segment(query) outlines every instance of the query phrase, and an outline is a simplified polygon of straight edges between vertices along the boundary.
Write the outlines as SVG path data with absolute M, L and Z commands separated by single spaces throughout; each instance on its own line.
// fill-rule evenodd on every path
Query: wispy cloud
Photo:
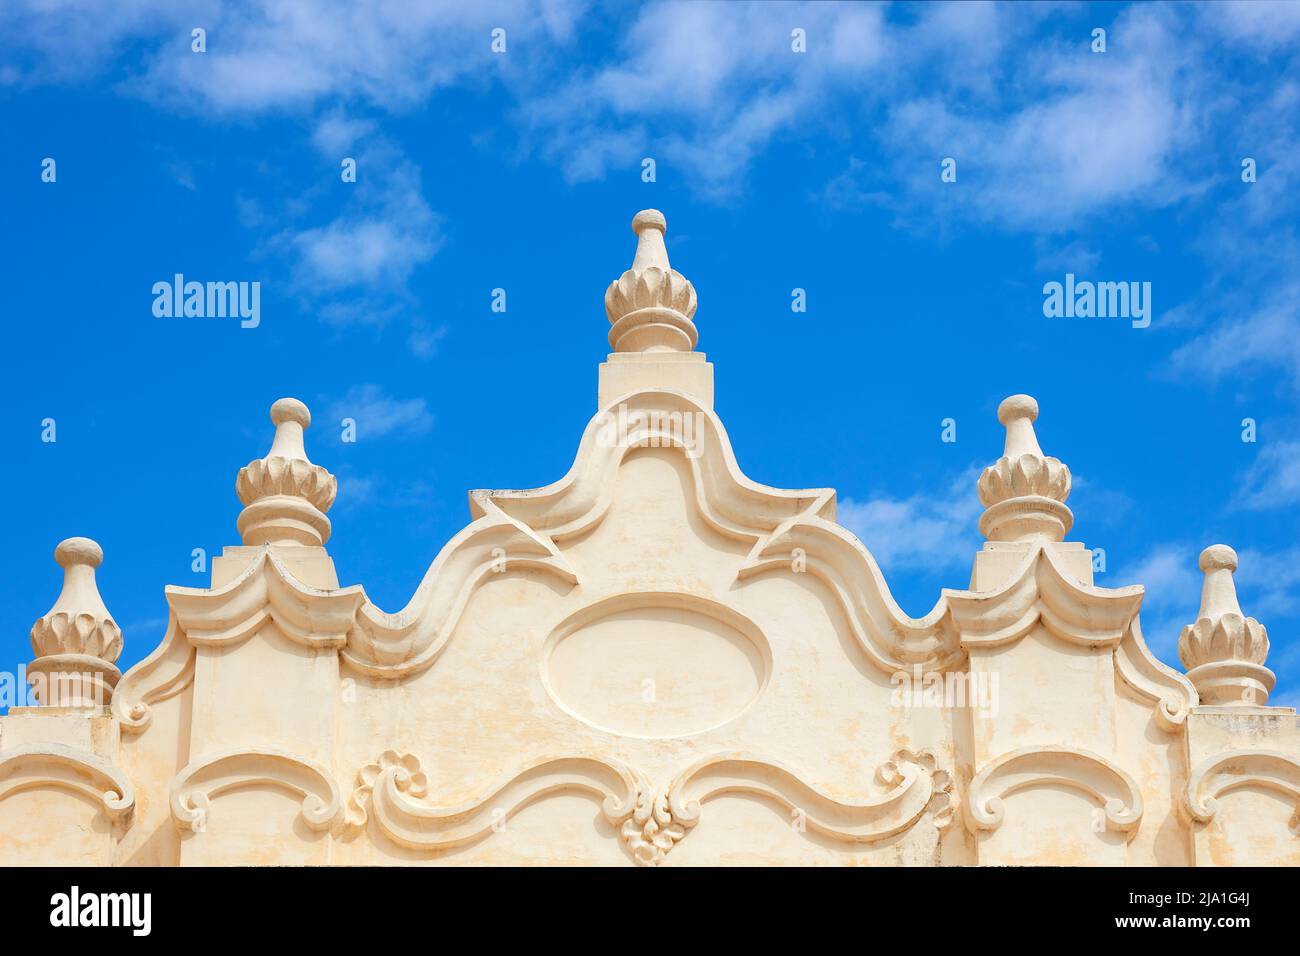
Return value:
M 1150 648 L 1165 662 L 1177 666 L 1177 641 L 1183 627 L 1195 621 L 1203 578 L 1197 564 L 1199 549 L 1189 543 L 1163 542 L 1152 546 L 1143 556 L 1134 561 L 1120 564 L 1113 576 L 1115 585 L 1143 584 L 1145 591 L 1142 607 L 1142 631 Z
M 329 404 L 327 415 L 332 424 L 338 424 L 348 417 L 356 422 L 356 441 L 393 435 L 416 436 L 427 433 L 433 426 L 433 417 L 424 398 L 397 399 L 385 393 L 381 386 L 374 384 L 365 384 L 351 387 L 345 395 Z
M 976 526 L 982 509 L 975 490 L 979 468 L 972 467 L 936 495 L 919 494 L 904 498 L 876 496 L 860 501 L 845 497 L 838 505 L 838 521 L 859 537 L 884 569 L 904 571 L 919 569 L 939 570 L 968 564 L 981 543 Z
M 1252 510 L 1262 510 L 1300 506 L 1300 441 L 1286 441 L 1275 441 L 1262 445 L 1257 458 L 1244 474 L 1240 491 L 1234 502 L 1237 506 Z

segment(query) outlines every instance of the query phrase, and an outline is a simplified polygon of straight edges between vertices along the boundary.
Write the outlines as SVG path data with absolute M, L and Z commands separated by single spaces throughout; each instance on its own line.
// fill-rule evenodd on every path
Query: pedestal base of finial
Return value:
M 59 654 L 40 657 L 27 664 L 26 675 L 35 696 L 42 706 L 71 708 L 81 710 L 96 710 L 106 707 L 111 701 L 114 689 L 121 676 L 120 670 L 113 664 L 91 655 L 75 654 Z
M 621 397 L 639 391 L 666 389 L 685 393 L 707 408 L 713 408 L 713 365 L 707 361 L 704 352 L 666 352 L 610 353 L 606 362 L 599 365 L 598 394 L 598 408 L 604 408 Z
M 1060 501 L 1040 495 L 1023 495 L 1000 501 L 988 507 L 979 520 L 979 531 L 989 540 L 1008 542 L 1035 537 L 1044 537 L 1059 543 L 1072 527 L 1073 516 L 1069 508 Z
M 1004 586 L 1021 566 L 1027 555 L 1044 540 L 1043 539 L 1010 542 L 988 541 L 975 556 L 970 587 L 971 591 L 992 591 Z M 1081 542 L 1058 542 L 1048 541 L 1047 546 L 1051 548 L 1057 564 L 1082 584 L 1090 586 L 1094 583 L 1092 552 Z
M 1197 690 L 1202 704 L 1214 706 L 1264 706 L 1275 684 L 1275 675 L 1270 669 L 1260 664 L 1244 661 L 1230 660 L 1199 665 L 1187 672 L 1187 676 Z
M 332 558 L 324 547 L 280 544 L 273 546 L 276 556 L 294 577 L 305 585 L 324 590 L 333 590 L 340 586 Z M 226 546 L 220 556 L 215 557 L 212 563 L 211 589 L 221 589 L 238 578 L 265 550 L 266 546 Z
M 237 520 L 237 527 L 246 545 L 275 544 L 295 544 L 320 547 L 328 540 L 332 525 L 326 515 L 304 498 L 293 495 L 271 495 L 254 500 L 243 509 Z

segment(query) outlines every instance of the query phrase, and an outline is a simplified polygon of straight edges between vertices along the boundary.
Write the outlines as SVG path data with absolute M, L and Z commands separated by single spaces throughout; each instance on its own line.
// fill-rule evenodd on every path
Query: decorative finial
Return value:
M 95 569 L 102 563 L 103 554 L 99 544 L 87 538 L 73 537 L 61 542 L 54 551 L 55 560 L 64 570 L 63 587 L 52 608 L 35 622 L 30 633 L 32 647 L 36 657 L 26 669 L 40 704 L 50 706 L 91 708 L 106 706 L 121 675 L 115 663 L 122 649 L 122 634 L 104 604 L 97 587 Z
M 267 457 L 251 462 L 239 471 L 236 484 L 237 493 L 244 506 L 237 524 L 245 545 L 286 544 L 322 546 L 328 539 L 332 525 L 326 515 L 335 498 L 338 486 L 334 476 L 308 459 L 304 445 L 304 431 L 311 423 L 310 411 L 301 401 L 283 397 L 271 406 L 271 419 L 277 429 Z
M 697 305 L 696 294 L 691 282 L 670 267 L 665 243 L 666 219 L 657 209 L 639 211 L 632 221 L 632 229 L 639 239 L 632 267 L 608 288 L 605 298 L 607 315 L 612 326 L 609 336 L 611 347 L 617 352 L 692 352 L 699 338 L 693 320 Z
M 1238 567 L 1237 555 L 1231 547 L 1220 544 L 1206 548 L 1200 555 L 1199 566 L 1205 576 L 1200 609 L 1195 623 L 1184 628 L 1178 644 L 1179 656 L 1204 704 L 1224 706 L 1263 706 L 1275 684 L 1275 674 L 1264 665 L 1269 649 L 1268 633 L 1262 623 L 1243 615 L 1238 601 L 1233 573 Z
M 1020 394 L 1005 399 L 998 407 L 998 420 L 1007 428 L 1004 454 L 998 461 L 984 470 L 978 482 L 979 497 L 986 509 L 978 525 L 986 538 L 993 541 L 1017 541 L 1040 537 L 1060 542 L 1073 524 L 1073 515 L 1065 503 L 1072 487 L 1069 468 L 1056 458 L 1044 455 L 1038 442 L 1033 424 L 1038 415 L 1038 404 L 1031 396 Z

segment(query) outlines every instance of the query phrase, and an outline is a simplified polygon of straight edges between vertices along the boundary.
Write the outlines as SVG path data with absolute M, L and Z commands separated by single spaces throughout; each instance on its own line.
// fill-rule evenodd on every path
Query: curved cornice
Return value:
M 289 791 L 302 799 L 302 817 L 307 825 L 317 831 L 327 830 L 342 809 L 339 787 L 325 768 L 307 758 L 284 751 L 269 748 L 222 752 L 203 756 L 186 767 L 171 781 L 169 799 L 172 818 L 178 829 L 202 832 L 211 813 L 211 800 L 223 794 L 258 786 L 270 786 Z
M 168 625 L 163 640 L 153 652 L 129 670 L 118 683 L 111 704 L 113 714 L 118 720 L 122 729 L 129 733 L 141 733 L 152 723 L 152 706 L 182 692 L 192 684 L 194 676 L 194 649 L 179 626 L 175 612 L 169 614 Z
M 1084 584 L 1060 566 L 1053 547 L 1039 545 L 1028 552 L 1008 582 L 997 590 L 984 592 L 944 589 L 943 593 L 961 632 L 961 642 L 964 647 L 1002 645 L 1018 640 L 1040 623 L 1058 638 L 1085 646 L 1118 646 L 1141 604 L 1143 587 L 1135 586 L 1107 589 Z
M 1065 786 L 1089 796 L 1103 811 L 1106 829 L 1126 833 L 1130 840 L 1139 825 L 1143 812 L 1143 803 L 1140 791 L 1132 777 L 1106 758 L 1082 749 L 1057 747 L 1026 747 L 1005 754 L 986 765 L 971 782 L 966 801 L 966 824 L 972 832 L 996 830 L 1002 823 L 1005 813 L 1004 799 L 1011 794 L 1024 790 L 1048 786 Z
M 773 570 L 788 570 L 799 564 L 826 584 L 844 612 L 857 643 L 876 666 L 888 674 L 919 665 L 925 670 L 945 670 L 959 665 L 965 655 L 945 601 L 942 597 L 929 614 L 919 619 L 908 617 L 894 601 L 875 559 L 856 536 L 838 524 L 813 514 L 787 520 L 753 548 L 737 575 L 742 581 Z
M 1199 823 L 1208 823 L 1217 814 L 1219 798 L 1235 790 L 1250 787 L 1267 789 L 1282 793 L 1296 804 L 1294 825 L 1300 828 L 1300 758 L 1276 751 L 1241 749 L 1217 754 L 1201 763 L 1190 775 L 1184 797 L 1184 805 L 1193 820 Z
M 629 452 L 639 447 L 674 447 L 686 453 L 699 512 L 716 531 L 751 544 L 750 553 L 736 570 L 741 582 L 782 568 L 810 572 L 826 584 L 843 609 L 857 643 L 876 667 L 889 674 L 919 666 L 925 671 L 959 669 L 969 647 L 1013 643 L 1040 623 L 1058 637 L 1084 646 L 1115 646 L 1117 671 L 1143 697 L 1158 702 L 1157 719 L 1166 731 L 1179 725 L 1194 701 L 1187 684 L 1153 658 L 1134 624 L 1143 588 L 1102 589 L 1081 583 L 1061 567 L 1052 546 L 1031 548 L 1007 585 L 988 593 L 945 589 L 932 610 L 920 619 L 907 616 L 893 599 L 880 568 L 862 542 L 835 522 L 833 489 L 782 490 L 754 483 L 741 472 L 718 416 L 685 393 L 659 389 L 630 393 L 608 404 L 587 425 L 571 470 L 559 481 L 536 490 L 471 491 L 472 522 L 444 546 L 403 610 L 390 614 L 372 604 L 360 586 L 324 591 L 299 583 L 270 548 L 264 549 L 234 581 L 215 591 L 171 587 L 167 593 L 175 619 L 165 645 L 123 679 L 126 695 L 114 708 L 130 731 L 147 725 L 149 701 L 174 692 L 190 662 L 181 649 L 167 647 L 181 632 L 189 645 L 232 644 L 246 639 L 267 621 L 274 621 L 289 638 L 314 647 L 338 647 L 345 662 L 373 678 L 399 679 L 429 667 L 446 647 L 474 590 L 493 572 L 537 569 L 571 585 L 579 581 L 554 542 L 589 530 L 607 513 L 616 487 L 614 473 Z M 687 434 L 684 416 L 696 423 Z
M 58 744 L 51 743 L 20 747 L 0 752 L 0 801 L 19 791 L 48 788 L 61 789 L 92 799 L 100 804 L 111 821 L 116 824 L 129 823 L 135 806 L 135 796 L 133 787 L 123 771 L 93 754 Z
M 1150 650 L 1142 634 L 1139 618 L 1135 616 L 1114 654 L 1117 673 L 1129 687 L 1143 699 L 1156 704 L 1154 715 L 1159 726 L 1167 732 L 1174 732 L 1183 727 L 1191 710 L 1200 700 L 1192 683 L 1183 675 L 1159 661 Z
M 834 514 L 834 491 L 830 489 L 781 490 L 754 482 L 741 472 L 724 427 L 714 412 L 686 394 L 671 390 L 646 390 L 622 396 L 598 411 L 585 428 L 572 467 L 562 479 L 541 488 L 526 490 L 475 490 L 470 495 L 471 512 L 476 516 L 487 513 L 489 503 L 555 541 L 583 533 L 602 519 L 612 502 L 616 482 L 611 479 L 626 455 L 640 447 L 674 447 L 692 452 L 686 456 L 691 469 L 697 506 L 709 526 L 734 539 L 753 541 L 769 534 L 787 519 L 800 514 Z M 691 421 L 703 423 L 700 432 L 689 435 L 693 447 L 684 449 L 684 428 L 672 425 L 673 414 L 699 416 Z
M 237 577 L 219 589 L 206 589 L 170 586 L 164 590 L 170 608 L 168 626 L 162 642 L 150 655 L 130 669 L 118 683 L 112 702 L 113 712 L 128 733 L 138 733 L 150 726 L 152 705 L 182 692 L 193 681 L 195 648 L 201 646 L 235 646 L 249 639 L 265 624 L 272 623 L 290 640 L 313 649 L 341 649 L 366 598 L 363 588 L 353 587 L 327 591 L 311 587 L 298 580 L 272 547 L 264 545 Z
M 579 755 L 540 759 L 505 777 L 478 797 L 454 806 L 429 805 L 421 799 L 427 796 L 428 783 L 418 758 L 403 752 L 385 751 L 376 762 L 361 769 L 349 801 L 347 819 L 353 833 L 363 829 L 372 817 L 378 829 L 393 841 L 408 848 L 428 850 L 450 848 L 478 840 L 496 830 L 521 809 L 548 796 L 575 792 L 593 794 L 600 798 L 602 815 L 615 829 L 634 811 L 639 785 L 631 771 L 614 761 Z
M 217 590 L 168 586 L 165 593 L 169 604 L 191 646 L 235 645 L 249 638 L 268 621 L 273 622 L 286 637 L 311 649 L 336 648 L 344 646 L 358 609 L 366 602 L 364 590 L 358 586 L 329 590 L 318 589 L 305 584 L 295 577 L 271 546 L 263 546 L 260 552 L 235 579 Z
M 870 843 L 893 836 L 914 826 L 928 810 L 937 829 L 949 824 L 954 810 L 951 774 L 938 768 L 932 753 L 900 750 L 877 770 L 877 780 L 889 790 L 875 800 L 841 801 L 806 781 L 803 775 L 777 762 L 742 753 L 722 754 L 706 757 L 682 771 L 662 792 L 641 791 L 634 815 L 623 824 L 623 836 L 635 860 L 644 866 L 661 864 L 669 850 L 700 822 L 703 804 L 718 796 L 740 793 L 754 795 L 777 804 L 785 810 L 801 814 L 800 824 L 817 833 L 846 843 Z
M 449 541 L 434 561 L 407 606 L 397 613 L 386 613 L 367 600 L 360 607 L 342 655 L 348 663 L 369 675 L 386 678 L 402 677 L 428 667 L 444 649 L 473 591 L 491 574 L 523 569 L 543 571 L 570 585 L 578 583 L 575 574 L 553 543 L 495 507 L 491 507 Z

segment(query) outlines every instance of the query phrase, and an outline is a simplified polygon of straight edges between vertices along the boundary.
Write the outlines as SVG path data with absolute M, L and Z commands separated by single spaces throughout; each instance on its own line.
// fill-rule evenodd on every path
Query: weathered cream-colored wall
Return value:
M 326 547 L 336 480 L 305 454 L 306 407 L 290 398 L 274 403 L 272 451 L 239 472 L 241 542 L 214 562 L 211 589 L 167 588 L 171 619 L 160 647 L 124 676 L 114 667 L 122 639 L 93 582 L 99 547 L 82 538 L 58 546 L 66 588 L 33 629 L 33 675 L 77 675 L 36 688 L 43 707 L 17 708 L 0 721 L 0 863 L 101 865 L 420 864 L 1240 865 L 1300 863 L 1300 727 L 1293 709 L 1268 706 L 1267 634 L 1239 610 L 1231 576 L 1237 556 L 1221 545 L 1206 550 L 1204 604 L 1179 645 L 1187 677 L 1156 661 L 1140 635 L 1141 588 L 1095 588 L 1089 550 L 1068 540 L 1070 470 L 1037 445 L 1034 400 L 1015 395 L 1000 406 L 1007 448 L 979 479 L 986 547 L 975 557 L 970 590 L 946 590 L 923 619 L 899 610 L 866 546 L 836 523 L 834 491 L 769 489 L 743 476 L 713 405 L 712 367 L 696 349 L 695 289 L 668 265 L 662 215 L 648 210 L 636 216 L 637 258 L 605 295 L 613 352 L 599 370 L 599 410 L 583 433 L 570 474 L 541 490 L 472 492 L 470 524 L 443 548 L 406 608 L 385 613 L 356 585 L 340 587 Z

